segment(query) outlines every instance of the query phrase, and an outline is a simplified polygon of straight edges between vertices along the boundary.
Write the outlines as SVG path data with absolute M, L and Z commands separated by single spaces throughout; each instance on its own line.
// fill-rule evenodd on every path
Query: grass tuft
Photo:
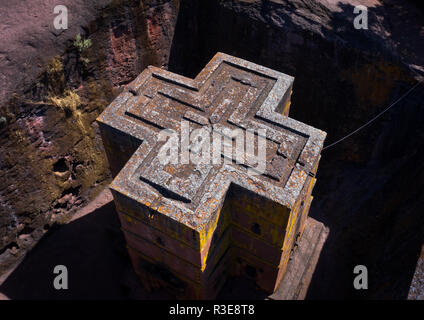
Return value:
M 75 119 L 78 126 L 85 133 L 85 128 L 82 119 L 83 117 L 81 111 L 78 110 L 78 107 L 82 104 L 80 96 L 75 92 L 70 90 L 66 90 L 63 96 L 57 96 L 49 97 L 49 103 L 59 108 L 65 112 L 66 116 L 70 117 L 71 115 Z

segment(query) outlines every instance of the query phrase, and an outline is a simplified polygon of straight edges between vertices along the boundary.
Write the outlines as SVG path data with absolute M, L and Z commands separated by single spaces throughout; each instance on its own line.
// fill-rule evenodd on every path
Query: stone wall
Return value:
M 178 1 L 97 1 L 87 4 L 83 1 L 60 3 L 67 5 L 70 17 L 69 29 L 61 33 L 52 29 L 54 4 L 46 1 L 33 1 L 30 6 L 41 7 L 39 19 L 31 18 L 30 9 L 23 5 L 24 11 L 16 4 L 3 5 L 11 17 L 6 22 L 13 31 L 5 35 L 9 45 L 1 54 L 3 80 L 0 115 L 2 121 L 0 129 L 0 175 L 2 179 L 0 186 L 0 273 L 27 250 L 55 223 L 64 223 L 74 211 L 91 199 L 110 182 L 110 173 L 95 119 L 129 81 L 150 64 L 166 67 L 178 9 Z M 83 52 L 79 52 L 74 44 L 75 37 L 79 33 L 92 44 Z M 22 21 L 29 17 L 28 26 L 22 30 L 16 21 Z M 29 41 L 33 49 L 27 48 Z

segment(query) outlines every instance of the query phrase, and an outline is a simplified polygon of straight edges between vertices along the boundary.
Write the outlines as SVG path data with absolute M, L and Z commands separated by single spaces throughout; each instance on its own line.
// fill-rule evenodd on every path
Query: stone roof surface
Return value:
M 120 94 L 98 119 L 100 123 L 114 128 L 143 142 L 112 183 L 111 188 L 148 207 L 192 228 L 199 230 L 207 224 L 211 215 L 222 203 L 229 186 L 233 183 L 289 208 L 293 207 L 309 175 L 313 175 L 317 166 L 326 133 L 281 114 L 282 110 L 289 100 L 294 78 L 284 74 L 219 52 L 194 80 L 154 67 L 149 67 L 130 84 L 125 92 Z M 239 128 L 246 130 L 266 129 L 267 153 L 266 173 L 259 175 L 248 175 L 249 164 L 241 165 L 234 163 L 220 165 L 206 164 L 173 166 L 172 172 L 158 160 L 158 150 L 161 145 L 158 141 L 159 131 L 165 129 L 181 130 L 181 118 L 190 121 L 194 126 L 210 128 L 225 136 L 227 131 Z

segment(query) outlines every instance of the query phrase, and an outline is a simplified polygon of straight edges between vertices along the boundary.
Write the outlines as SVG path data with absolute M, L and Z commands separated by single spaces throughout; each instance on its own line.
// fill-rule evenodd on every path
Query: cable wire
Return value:
M 388 107 L 381 112 L 376 116 L 363 125 L 347 135 L 340 139 L 323 148 L 322 150 L 324 150 L 333 146 L 343 141 L 351 136 L 364 128 L 370 124 L 381 116 L 403 99 L 419 85 L 421 84 L 423 80 L 420 80 L 411 88 L 404 94 L 394 102 Z

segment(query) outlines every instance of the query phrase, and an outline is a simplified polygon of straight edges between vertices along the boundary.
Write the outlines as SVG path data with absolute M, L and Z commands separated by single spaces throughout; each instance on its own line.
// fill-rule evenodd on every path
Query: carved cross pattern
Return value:
M 130 195 L 133 191 L 135 199 L 160 206 L 157 202 L 159 198 L 167 213 L 189 223 L 194 227 L 199 227 L 215 207 L 221 200 L 230 182 L 236 183 L 248 189 L 286 204 L 292 206 L 303 186 L 307 173 L 313 175 L 325 137 L 325 133 L 281 114 L 289 100 L 293 78 L 281 73 L 224 54 L 218 53 L 194 80 L 177 75 L 155 67 L 148 67 L 112 104 L 99 118 L 99 122 L 103 123 L 136 138 L 143 142 L 111 186 Z M 232 129 L 236 128 L 257 130 L 261 128 L 266 129 L 267 139 L 267 169 L 265 175 L 258 177 L 249 177 L 239 166 L 215 168 L 211 165 L 198 166 L 194 171 L 191 165 L 181 165 L 173 170 L 168 170 L 159 164 L 156 156 L 159 146 L 156 139 L 160 129 L 180 129 L 182 118 L 192 122 L 194 126 L 212 125 L 214 129 L 225 133 L 226 128 Z M 185 171 L 187 174 L 174 174 L 178 171 Z M 180 202 L 173 199 L 184 200 Z

